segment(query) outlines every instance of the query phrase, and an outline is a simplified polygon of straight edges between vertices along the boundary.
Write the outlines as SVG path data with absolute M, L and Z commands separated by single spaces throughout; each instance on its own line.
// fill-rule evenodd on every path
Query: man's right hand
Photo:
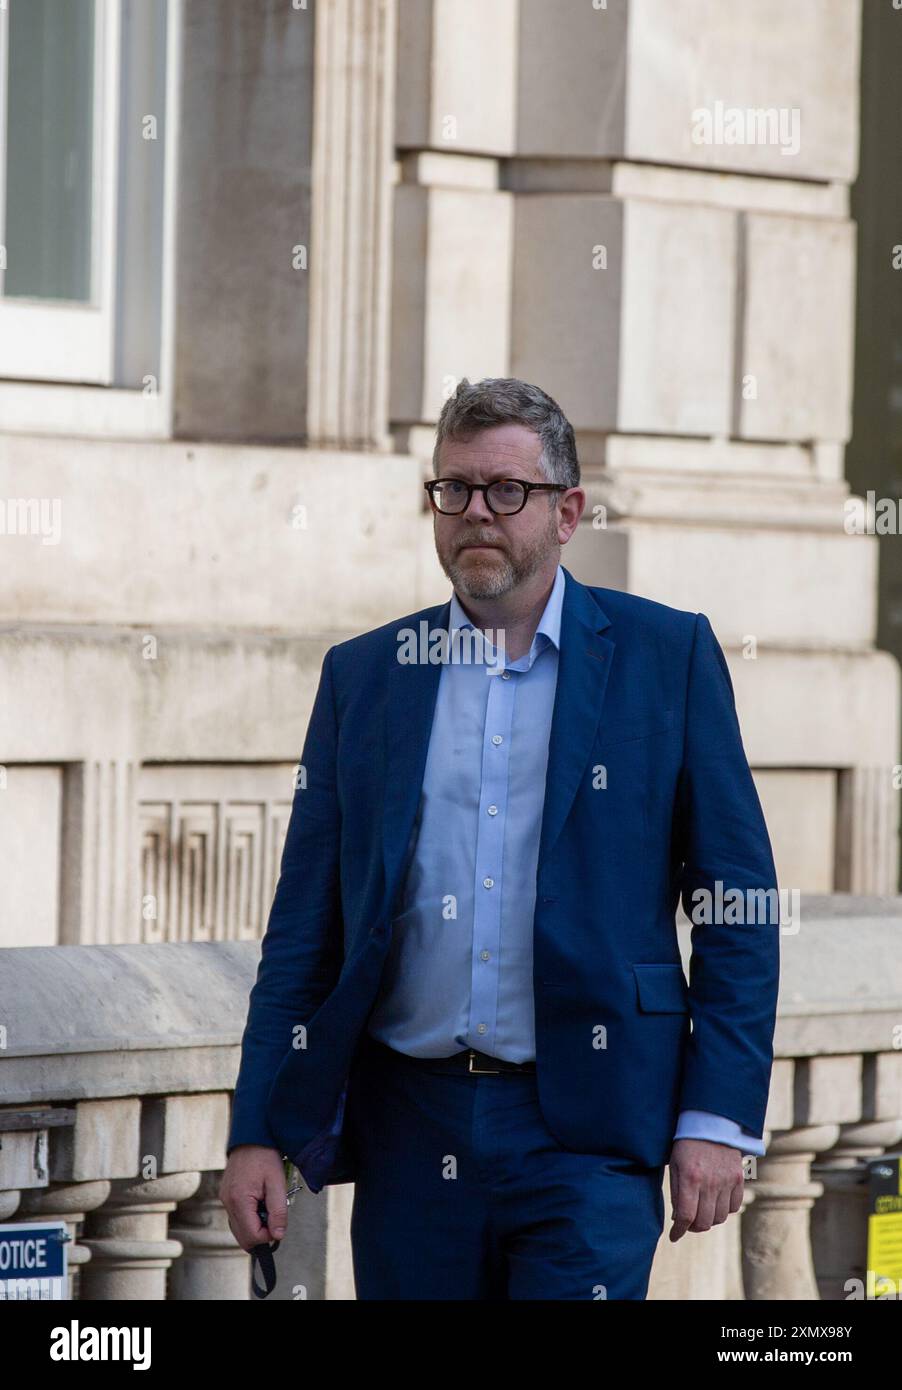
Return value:
M 238 1145 L 229 1153 L 219 1192 L 219 1198 L 228 1214 L 230 1228 L 239 1245 L 248 1252 L 257 1244 L 281 1240 L 285 1233 L 287 1218 L 287 1189 L 283 1161 L 278 1150 L 270 1146 Z M 262 1198 L 269 1216 L 268 1225 L 261 1224 L 256 1206 Z

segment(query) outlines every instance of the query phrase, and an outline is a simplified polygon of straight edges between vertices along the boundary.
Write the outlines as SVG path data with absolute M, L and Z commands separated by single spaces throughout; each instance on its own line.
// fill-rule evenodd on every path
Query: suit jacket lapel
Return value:
M 400 643 L 396 643 L 396 650 L 391 654 L 384 722 L 385 758 L 385 776 L 382 842 L 387 904 L 393 903 L 397 886 L 396 881 L 409 840 L 420 797 L 441 671 L 441 663 L 419 662 L 406 665 L 397 659 Z M 418 652 L 424 649 L 421 633 L 427 637 L 440 628 L 450 628 L 450 598 L 443 606 L 429 610 L 416 629 Z
M 540 866 L 553 847 L 567 817 L 580 781 L 584 776 L 601 717 L 615 645 L 613 641 L 599 634 L 611 623 L 588 590 L 565 569 L 566 584 L 562 611 L 558 675 L 550 734 L 544 805 L 539 851 Z

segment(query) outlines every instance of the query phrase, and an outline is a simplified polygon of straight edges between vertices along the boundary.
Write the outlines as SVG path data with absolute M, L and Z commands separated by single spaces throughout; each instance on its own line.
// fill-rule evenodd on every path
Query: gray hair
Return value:
M 434 476 L 438 476 L 440 447 L 444 439 L 466 440 L 479 430 L 506 423 L 520 423 L 535 432 L 543 444 L 538 463 L 547 480 L 569 488 L 579 486 L 580 470 L 573 428 L 557 403 L 539 387 L 515 378 L 486 378 L 472 385 L 465 376 L 442 408 L 438 422 L 432 463 Z M 557 494 L 548 493 L 552 504 Z

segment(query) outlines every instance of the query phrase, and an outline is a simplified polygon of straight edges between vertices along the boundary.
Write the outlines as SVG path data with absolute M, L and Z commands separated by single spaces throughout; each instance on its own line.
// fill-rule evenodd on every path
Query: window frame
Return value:
M 95 0 L 91 271 L 92 303 L 78 304 L 64 301 L 2 297 L 2 267 L 0 271 L 0 378 L 24 381 L 51 381 L 109 386 L 114 380 L 116 336 L 117 237 L 122 0 Z M 24 0 L 12 0 L 0 8 L 0 245 L 5 227 L 5 162 L 9 7 Z

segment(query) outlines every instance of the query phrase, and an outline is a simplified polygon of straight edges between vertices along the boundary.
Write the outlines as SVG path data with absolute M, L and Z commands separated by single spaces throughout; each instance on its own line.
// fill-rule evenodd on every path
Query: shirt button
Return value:
M 510 672 L 505 669 L 502 673 L 502 679 L 510 679 Z
M 496 745 L 501 744 L 503 740 L 501 735 L 497 735 L 492 736 L 492 743 Z
M 494 884 L 494 880 L 490 877 L 486 877 L 483 881 L 484 886 L 487 888 L 491 888 Z
M 484 1034 L 487 1030 L 487 1025 L 484 1023 L 480 1023 L 477 1027 L 477 1032 L 480 1034 Z
M 487 813 L 493 816 L 498 814 L 498 807 L 494 804 L 487 807 Z
M 488 961 L 490 958 L 490 953 L 484 949 L 480 954 L 480 958 L 484 961 Z

